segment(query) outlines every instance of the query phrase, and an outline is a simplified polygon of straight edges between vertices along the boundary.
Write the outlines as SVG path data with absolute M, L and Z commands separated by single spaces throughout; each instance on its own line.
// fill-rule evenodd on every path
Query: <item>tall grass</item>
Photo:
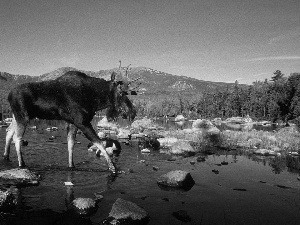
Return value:
M 288 152 L 292 151 L 294 152 L 300 150 L 300 133 L 295 128 L 291 127 L 292 128 L 284 128 L 276 132 L 260 131 L 255 130 L 247 131 L 223 131 L 221 134 L 221 140 L 222 144 L 228 146 L 228 147 L 239 146 L 246 148 L 250 148 L 257 147 L 265 149 L 269 149 Z

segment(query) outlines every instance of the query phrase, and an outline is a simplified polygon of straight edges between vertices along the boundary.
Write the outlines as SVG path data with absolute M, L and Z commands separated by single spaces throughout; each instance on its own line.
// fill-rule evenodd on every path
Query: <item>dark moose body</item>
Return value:
M 96 112 L 107 108 L 107 116 L 110 121 L 121 115 L 133 120 L 136 114 L 136 110 L 126 95 L 129 91 L 128 82 L 124 81 L 116 81 L 116 75 L 113 71 L 110 82 L 99 78 L 90 77 L 83 73 L 76 71 L 69 71 L 60 77 L 54 80 L 22 84 L 13 89 L 9 94 L 8 98 L 13 114 L 13 121 L 7 132 L 4 158 L 9 160 L 10 144 L 13 137 L 15 142 L 19 165 L 21 167 L 25 166 L 22 156 L 21 149 L 21 142 L 27 125 L 30 120 L 35 118 L 51 120 L 65 120 L 68 124 L 67 128 L 68 140 L 69 162 L 69 167 L 74 167 L 73 158 L 73 151 L 77 130 L 80 129 L 91 142 L 98 147 L 106 159 L 109 168 L 112 172 L 116 172 L 114 166 L 101 141 L 92 127 L 91 122 Z

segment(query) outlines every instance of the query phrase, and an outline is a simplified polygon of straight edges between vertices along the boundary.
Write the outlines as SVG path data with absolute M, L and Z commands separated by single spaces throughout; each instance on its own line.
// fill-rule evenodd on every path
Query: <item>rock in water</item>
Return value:
M 107 225 L 111 225 L 115 224 L 122 225 L 133 224 L 140 225 L 147 224 L 149 220 L 149 216 L 147 212 L 134 203 L 129 201 L 124 200 L 120 198 L 119 197 L 113 205 L 108 218 L 103 221 L 102 220 L 102 224 Z
M 0 210 L 1 212 L 5 212 L 9 211 L 15 207 L 17 203 L 17 202 L 13 194 L 9 191 L 4 191 L 0 190 Z
M 171 171 L 159 177 L 157 180 L 158 185 L 160 186 L 172 188 L 177 188 L 185 190 L 190 190 L 195 183 L 192 177 L 189 172 L 184 171 L 180 170 L 174 170 L 176 171 Z
M 36 174 L 32 172 L 27 169 L 23 169 L 17 168 L 15 169 L 14 169 L 3 171 L 0 172 L 0 179 L 5 183 L 18 186 L 23 186 L 38 185 L 39 183 L 40 177 Z
M 96 201 L 90 198 L 77 198 L 73 200 L 71 204 L 71 209 L 75 210 L 75 211 L 81 215 L 90 215 L 96 212 L 97 208 Z

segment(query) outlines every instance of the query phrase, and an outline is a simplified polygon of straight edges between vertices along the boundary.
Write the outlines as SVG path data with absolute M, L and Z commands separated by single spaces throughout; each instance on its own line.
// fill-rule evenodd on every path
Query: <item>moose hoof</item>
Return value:
M 12 160 L 10 160 L 8 155 L 3 155 L 3 159 L 10 162 Z
M 114 167 L 110 167 L 109 170 L 112 174 L 117 174 L 117 169 Z

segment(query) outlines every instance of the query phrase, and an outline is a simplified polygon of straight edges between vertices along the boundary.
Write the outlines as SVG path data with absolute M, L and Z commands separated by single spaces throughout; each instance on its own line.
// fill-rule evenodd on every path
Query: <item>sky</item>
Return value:
M 50 72 L 60 67 L 69 66 L 82 70 L 96 71 L 118 67 L 120 59 L 125 67 L 130 63 L 132 67 L 143 66 L 175 75 L 181 75 L 209 81 L 222 82 L 235 82 L 250 84 L 257 80 L 269 79 L 277 69 L 287 76 L 294 72 L 300 72 L 300 0 L 159 0 L 7 0 L 0 0 L 0 71 L 15 74 L 22 74 L 35 76 Z

